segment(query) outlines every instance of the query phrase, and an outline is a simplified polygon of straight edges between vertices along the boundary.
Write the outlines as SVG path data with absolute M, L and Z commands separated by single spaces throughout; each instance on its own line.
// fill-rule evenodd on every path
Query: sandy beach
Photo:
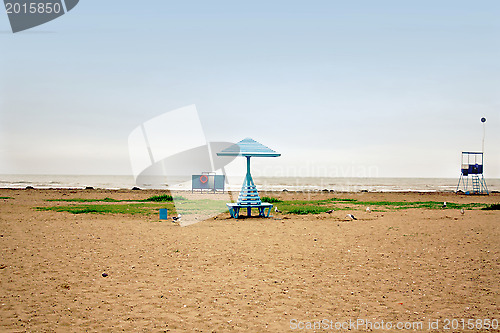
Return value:
M 462 216 L 460 209 L 375 209 L 369 214 L 363 207 L 311 215 L 300 215 L 273 213 L 271 218 L 231 219 L 228 213 L 187 227 L 180 227 L 169 221 L 160 221 L 157 215 L 105 214 L 73 214 L 66 212 L 40 211 L 33 208 L 66 204 L 46 199 L 99 198 L 138 200 L 163 192 L 156 191 L 68 190 L 17 190 L 1 189 L 0 194 L 0 331 L 5 332 L 223 332 L 348 331 L 340 326 L 338 331 L 333 325 L 361 319 L 375 323 L 423 323 L 412 331 L 462 332 L 462 320 L 500 320 L 500 210 L 467 209 Z M 461 205 L 472 203 L 500 203 L 500 195 L 468 196 L 449 193 L 280 193 L 260 193 L 285 200 L 307 200 L 333 197 L 369 201 L 444 201 Z M 306 327 L 320 321 L 327 329 Z M 349 331 L 370 331 L 370 327 L 362 326 L 354 328 Z M 346 219 L 346 213 L 353 213 L 359 220 Z M 461 327 L 452 330 L 452 320 L 456 320 Z M 438 329 L 429 327 L 429 322 L 438 322 Z M 450 330 L 444 327 L 448 319 Z

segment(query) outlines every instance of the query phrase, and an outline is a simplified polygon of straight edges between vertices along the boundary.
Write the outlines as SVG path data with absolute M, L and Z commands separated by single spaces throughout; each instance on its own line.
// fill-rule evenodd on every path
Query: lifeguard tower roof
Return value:
M 219 156 L 236 156 L 259 157 L 278 157 L 282 155 L 273 150 L 250 138 L 245 138 L 236 144 L 229 147 L 216 154 Z

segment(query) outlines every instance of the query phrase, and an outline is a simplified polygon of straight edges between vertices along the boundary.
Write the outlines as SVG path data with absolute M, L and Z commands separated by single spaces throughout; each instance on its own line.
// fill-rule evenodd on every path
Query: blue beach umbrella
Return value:
M 252 206 L 258 206 L 262 204 L 261 200 L 259 196 L 254 182 L 251 175 L 250 166 L 250 157 L 278 157 L 282 155 L 273 150 L 250 138 L 246 138 L 235 144 L 230 146 L 216 154 L 219 156 L 244 156 L 247 160 L 247 173 L 238 198 L 237 204 L 243 207 L 248 207 L 248 212 Z

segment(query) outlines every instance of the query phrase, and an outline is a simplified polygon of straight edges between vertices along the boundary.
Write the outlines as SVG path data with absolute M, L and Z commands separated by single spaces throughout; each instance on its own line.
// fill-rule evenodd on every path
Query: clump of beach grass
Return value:
M 140 214 L 145 215 L 152 214 L 156 214 L 159 208 L 166 208 L 174 214 L 174 206 L 171 204 L 166 204 L 160 205 L 153 203 L 148 204 L 146 203 L 136 203 L 134 204 L 97 204 L 93 205 L 87 204 L 72 205 L 66 206 L 38 207 L 34 209 L 41 211 L 45 211 L 66 212 L 74 214 L 126 214 L 133 215 Z
M 500 203 L 494 203 L 496 204 L 492 204 L 487 206 L 481 209 L 486 210 L 500 210 Z
M 329 210 L 329 207 L 313 206 L 303 206 L 301 207 L 290 208 L 286 211 L 288 214 L 305 215 L 314 214 L 318 214 L 323 213 Z
M 170 201 L 170 202 L 174 200 L 173 196 L 165 194 L 160 195 L 152 196 L 142 201 L 164 202 Z
M 262 197 L 261 200 L 262 202 L 273 203 L 280 203 L 284 201 L 277 198 L 270 197 L 264 196 L 266 197 Z
M 88 202 L 171 202 L 175 200 L 187 200 L 181 196 L 173 196 L 165 194 L 160 195 L 152 196 L 146 199 L 138 200 L 120 200 L 107 197 L 103 199 L 86 199 L 82 198 L 60 199 L 48 199 L 45 201 L 54 202 L 79 202 L 83 203 Z
M 144 200 L 140 200 L 142 201 L 151 202 L 171 202 L 175 200 L 186 200 L 184 197 L 180 196 L 174 196 L 166 194 L 164 194 L 160 195 L 152 196 Z
M 46 199 L 46 201 L 52 202 L 56 201 L 63 202 L 120 202 L 121 200 L 114 199 L 107 197 L 103 199 L 85 199 L 81 198 L 63 199 Z

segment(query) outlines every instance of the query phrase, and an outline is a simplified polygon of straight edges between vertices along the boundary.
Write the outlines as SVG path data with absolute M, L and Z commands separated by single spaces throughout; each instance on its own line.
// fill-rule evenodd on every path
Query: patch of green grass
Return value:
M 107 211 L 103 208 L 101 209 L 97 209 L 88 207 L 69 207 L 64 210 L 73 214 L 77 214 L 96 213 L 103 213 Z M 59 211 L 63 211 L 61 210 L 56 210 Z
M 0 197 L 0 199 L 6 199 L 4 200 L 11 199 L 11 197 L 10 197 Z
M 346 210 L 363 210 L 367 207 L 371 207 L 371 211 L 376 211 L 397 210 L 417 208 L 424 209 L 442 209 L 443 202 L 437 201 L 421 201 L 411 202 L 401 201 L 397 202 L 385 201 L 360 201 L 353 199 L 329 198 L 330 199 L 316 200 L 297 200 L 283 201 L 277 205 L 279 209 L 286 213 L 303 215 L 306 214 L 318 214 L 333 209 L 337 211 Z M 485 207 L 485 204 L 479 203 L 459 204 L 447 202 L 447 207 L 443 209 L 461 209 L 459 208 L 470 209 Z
M 195 214 L 218 214 L 227 211 L 226 200 L 221 200 L 201 199 L 199 200 L 186 200 L 182 202 L 178 203 L 177 208 L 176 206 L 178 212 L 184 215 Z
M 330 199 L 321 200 L 319 201 L 332 202 L 356 202 L 359 200 L 355 199 L 341 198 L 328 198 Z
M 143 200 L 139 200 L 139 201 L 148 202 L 171 202 L 175 200 L 176 201 L 187 200 L 187 199 L 181 196 L 172 196 L 167 194 L 163 194 L 161 195 L 153 196 Z
M 224 201 L 207 199 L 197 200 L 189 200 L 180 196 L 173 197 L 167 194 L 153 196 L 142 200 L 119 200 L 110 198 L 98 199 L 49 199 L 48 201 L 76 202 L 80 203 L 95 202 L 107 202 L 115 204 L 86 204 L 49 207 L 37 207 L 38 210 L 63 211 L 75 214 L 89 213 L 100 214 L 157 214 L 159 208 L 166 208 L 171 210 L 171 214 L 178 212 L 182 214 L 194 214 L 221 213 L 228 210 Z M 409 209 L 442 209 L 443 202 L 433 201 L 400 202 L 382 201 L 359 201 L 354 199 L 331 198 L 320 200 L 291 200 L 285 201 L 270 197 L 263 197 L 261 201 L 275 204 L 283 213 L 303 215 L 324 213 L 332 208 L 336 211 L 347 210 L 363 210 L 368 206 L 374 211 Z M 490 210 L 499 210 L 500 204 L 487 205 L 480 203 L 459 204 L 448 202 L 446 209 L 471 209 L 480 208 Z M 173 200 L 178 204 L 177 212 L 174 212 Z M 122 202 L 134 202 L 126 204 Z
M 40 211 L 47 211 L 66 212 L 74 214 L 84 214 L 88 213 L 97 214 L 104 214 L 108 213 L 113 214 L 129 214 L 133 215 L 140 214 L 144 215 L 157 214 L 160 208 L 166 208 L 171 210 L 172 214 L 175 214 L 174 207 L 172 204 L 164 204 L 160 205 L 156 204 L 143 204 L 140 203 L 136 204 L 124 204 L 102 205 L 75 205 L 63 206 L 41 207 L 34 208 Z
M 330 199 L 316 200 L 296 200 L 282 201 L 276 206 L 285 213 L 292 214 L 304 215 L 309 214 L 319 214 L 327 211 L 332 209 L 337 210 L 348 210 L 353 209 L 352 205 L 357 205 L 359 204 L 356 199 L 329 198 Z
M 329 207 L 313 206 L 304 206 L 302 207 L 298 207 L 292 208 L 285 210 L 286 213 L 293 214 L 301 215 L 318 214 L 323 213 L 329 210 Z
M 495 203 L 497 204 L 492 204 L 482 208 L 484 210 L 500 210 L 500 203 Z
M 175 214 L 180 213 L 184 215 L 193 214 L 204 214 L 221 213 L 227 210 L 225 201 L 219 201 L 207 199 L 199 200 L 190 200 L 180 197 L 182 201 L 177 203 L 178 207 L 175 209 L 173 202 L 164 202 L 158 201 L 146 202 L 144 199 L 142 202 L 130 203 L 125 204 L 120 202 L 112 204 L 78 204 L 61 206 L 43 207 L 35 207 L 40 211 L 47 211 L 66 212 L 74 214 L 83 214 L 87 213 L 98 214 L 129 214 L 133 215 L 140 214 L 158 214 L 159 208 L 165 208 L 169 210 L 169 214 Z
M 262 197 L 261 200 L 262 202 L 273 203 L 279 203 L 284 201 L 277 198 L 269 197 L 265 196 L 267 197 Z
M 314 203 L 300 202 L 299 203 L 291 201 L 285 201 L 278 204 L 276 207 L 286 213 L 296 214 L 293 212 L 300 211 L 309 211 L 314 212 L 311 214 L 318 214 L 333 209 L 338 211 L 343 210 L 348 210 L 353 208 L 349 206 L 343 206 L 323 205 L 319 205 Z
M 100 199 L 85 199 L 81 198 L 65 199 L 48 199 L 45 201 L 54 202 L 119 202 L 122 200 L 118 200 L 107 197 L 108 198 Z
M 171 202 L 174 200 L 173 196 L 165 194 L 160 195 L 152 196 L 142 201 L 163 202 Z
M 45 201 L 54 202 L 83 202 L 81 203 L 90 202 L 171 202 L 175 200 L 187 200 L 181 196 L 173 196 L 164 194 L 150 197 L 146 199 L 138 200 L 119 200 L 107 197 L 103 199 L 85 199 L 81 198 L 63 199 L 48 199 Z
M 404 209 L 415 208 L 438 209 L 442 209 L 443 202 L 431 201 L 404 202 L 377 201 L 366 201 L 364 202 L 357 202 L 356 204 L 373 207 L 372 206 L 384 207 L 388 209 Z M 470 209 L 484 207 L 484 204 L 478 203 L 462 204 L 458 204 L 450 202 L 447 202 L 447 207 L 443 209 L 461 209 L 459 208 Z

